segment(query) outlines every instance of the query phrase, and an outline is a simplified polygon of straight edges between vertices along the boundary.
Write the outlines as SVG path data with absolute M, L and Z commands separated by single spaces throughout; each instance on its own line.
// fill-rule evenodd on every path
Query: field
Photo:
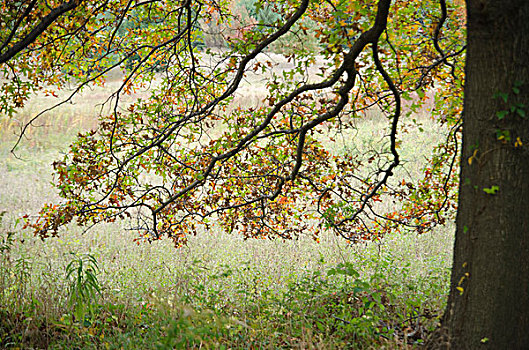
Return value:
M 0 214 L 0 348 L 101 349 L 184 349 L 188 348 L 253 349 L 343 349 L 418 348 L 437 323 L 444 307 L 449 279 L 454 227 L 450 224 L 423 235 L 391 235 L 378 242 L 351 245 L 331 234 L 324 235 L 319 243 L 304 237 L 292 241 L 272 240 L 245 240 L 217 229 L 192 237 L 186 247 L 176 250 L 169 241 L 135 244 L 133 232 L 128 231 L 126 223 L 97 226 L 84 233 L 84 228 L 71 226 L 58 238 L 41 241 L 22 229 L 18 219 L 26 213 L 35 214 L 42 204 L 58 198 L 51 187 L 51 163 L 58 158 L 78 131 L 96 126 L 96 106 L 117 83 L 111 81 L 106 87 L 84 92 L 74 103 L 54 110 L 39 120 L 45 126 L 32 128 L 28 139 L 24 139 L 15 157 L 10 153 L 18 120 L 23 123 L 51 102 L 43 96 L 36 96 L 14 120 L 0 119 Z M 413 130 L 404 135 L 401 150 L 410 177 L 419 174 L 424 154 L 416 151 L 440 140 L 444 134 L 426 113 L 414 116 L 426 131 Z M 385 121 L 374 113 L 357 125 L 367 143 L 384 130 Z M 252 80 L 242 90 L 241 99 L 251 100 L 259 98 L 259 81 Z

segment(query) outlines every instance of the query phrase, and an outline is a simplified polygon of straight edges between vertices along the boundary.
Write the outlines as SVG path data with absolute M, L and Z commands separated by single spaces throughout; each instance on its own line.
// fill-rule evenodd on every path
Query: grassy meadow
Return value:
M 176 250 L 169 240 L 135 244 L 126 222 L 97 226 L 86 232 L 81 227 L 69 226 L 60 237 L 41 241 L 22 229 L 18 219 L 26 213 L 35 214 L 42 204 L 58 198 L 51 185 L 51 163 L 59 158 L 77 132 L 96 126 L 97 105 L 119 83 L 116 79 L 102 88 L 86 91 L 74 101 L 43 116 L 18 147 L 16 159 L 10 152 L 18 125 L 28 120 L 54 100 L 36 95 L 13 120 L 0 119 L 0 348 L 27 349 L 373 349 L 417 349 L 435 326 L 444 307 L 449 279 L 454 227 L 450 224 L 423 235 L 405 234 L 387 236 L 382 241 L 351 245 L 331 234 L 323 235 L 320 244 L 305 236 L 293 241 L 273 240 L 246 240 L 214 229 L 191 238 L 187 247 Z M 400 148 L 409 176 L 419 175 L 425 153 L 417 153 L 443 137 L 443 131 L 425 113 L 413 117 L 421 122 L 425 131 L 412 130 L 405 135 Z M 364 135 L 361 142 L 369 142 L 383 136 L 386 121 L 374 114 L 358 122 L 359 134 Z M 264 82 L 247 81 L 238 99 L 256 100 Z

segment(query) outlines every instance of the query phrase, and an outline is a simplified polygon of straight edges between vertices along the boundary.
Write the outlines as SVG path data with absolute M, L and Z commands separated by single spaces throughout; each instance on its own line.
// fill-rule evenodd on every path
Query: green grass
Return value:
M 403 320 L 414 316 L 439 314 L 443 306 L 448 279 L 449 249 L 441 245 L 450 241 L 449 235 L 438 232 L 424 237 L 393 237 L 382 245 L 369 244 L 365 246 L 348 247 L 330 237 L 319 245 L 309 240 L 291 241 L 242 241 L 226 234 L 204 235 L 192 240 L 188 247 L 175 251 L 171 245 L 161 242 L 155 244 L 135 246 L 131 237 L 112 226 L 84 235 L 70 231 L 61 239 L 42 242 L 26 238 L 25 244 L 15 243 L 9 257 L 3 255 L 2 270 L 11 272 L 2 286 L 3 321 L 0 328 L 3 344 L 58 348 L 71 348 L 72 344 L 84 349 L 98 337 L 97 346 L 109 344 L 110 348 L 152 348 L 165 342 L 179 348 L 202 345 L 216 348 L 219 343 L 231 348 L 315 348 L 376 347 L 388 341 L 378 334 L 393 338 L 388 328 L 393 328 L 397 337 L 393 346 L 402 340 Z M 68 306 L 68 282 L 66 278 L 66 266 L 72 259 L 70 252 L 91 254 L 97 261 L 100 271 L 97 277 L 102 291 L 86 301 L 96 308 L 81 321 L 73 319 L 75 311 Z M 423 332 L 434 326 L 434 320 L 422 318 Z
M 273 240 L 244 240 L 216 229 L 191 237 L 187 246 L 176 250 L 169 241 L 135 244 L 126 222 L 97 226 L 85 234 L 81 227 L 69 226 L 60 237 L 41 241 L 22 229 L 17 219 L 27 213 L 36 213 L 42 204 L 58 199 L 51 186 L 51 163 L 58 158 L 77 131 L 93 126 L 93 120 L 79 112 L 88 110 L 89 100 L 77 107 L 68 107 L 47 117 L 51 128 L 35 129 L 30 140 L 23 142 L 17 153 L 21 160 L 8 153 L 13 141 L 11 121 L 4 121 L 0 149 L 0 212 L 4 212 L 0 225 L 0 348 L 99 349 L 182 349 L 193 348 L 256 349 L 368 349 L 417 347 L 434 327 L 444 307 L 450 273 L 453 229 L 451 224 L 424 235 L 402 234 L 387 236 L 382 241 L 351 245 L 331 234 L 324 234 L 319 244 L 306 236 L 293 241 Z M 415 152 L 442 138 L 443 134 L 429 118 L 421 117 L 425 133 L 414 130 L 405 135 L 400 150 L 406 165 L 406 176 L 417 176 L 424 153 Z M 384 147 L 376 144 L 384 134 L 387 121 L 371 115 L 367 120 L 359 121 L 356 141 L 363 147 Z M 26 120 L 35 113 L 28 107 L 19 118 Z

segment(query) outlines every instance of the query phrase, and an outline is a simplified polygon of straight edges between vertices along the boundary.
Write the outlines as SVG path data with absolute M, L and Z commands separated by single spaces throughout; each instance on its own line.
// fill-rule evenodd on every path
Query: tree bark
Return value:
M 450 295 L 441 328 L 445 337 L 443 344 L 438 342 L 436 347 L 458 349 L 529 349 L 529 0 L 467 0 L 468 30 L 462 153 L 458 212 Z

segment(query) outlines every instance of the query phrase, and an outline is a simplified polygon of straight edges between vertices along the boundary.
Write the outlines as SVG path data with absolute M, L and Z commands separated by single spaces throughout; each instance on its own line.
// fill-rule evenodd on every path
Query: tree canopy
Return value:
M 138 1 L 126 0 L 45 2 L 33 1 L 2 1 L 3 13 L 0 55 L 4 78 L 0 107 L 4 113 L 12 114 L 36 90 L 55 95 L 58 89 L 71 89 L 70 96 L 57 104 L 69 103 L 77 93 L 93 85 L 103 85 L 110 70 L 123 70 L 123 83 L 107 99 L 108 110 L 99 116 L 99 128 L 79 135 L 64 158 L 55 162 L 55 184 L 64 200 L 44 206 L 38 219 L 27 222 L 41 238 L 59 234 L 60 227 L 74 220 L 84 225 L 130 217 L 141 239 L 154 240 L 168 235 L 179 247 L 198 226 L 216 222 L 229 232 L 238 231 L 246 237 L 274 237 L 291 238 L 303 233 L 317 238 L 321 230 L 331 230 L 351 241 L 381 237 L 388 231 L 407 229 L 423 232 L 453 216 L 455 209 L 456 159 L 462 100 L 465 17 L 461 2 L 425 0 L 419 7 L 416 1 L 257 1 Z M 413 180 L 395 176 L 395 171 L 405 168 L 399 155 L 399 134 L 405 133 L 405 126 L 416 123 L 411 114 L 433 99 L 432 118 L 452 129 L 446 141 L 435 147 L 422 177 Z M 356 123 L 374 109 L 388 120 L 380 144 L 363 149 L 355 148 Z M 266 90 L 260 100 L 242 103 L 235 97 L 245 80 L 256 74 L 266 78 Z M 287 69 L 277 70 L 277 63 L 269 55 L 280 52 L 291 63 Z M 123 96 L 132 95 L 149 86 L 148 95 L 125 103 Z M 377 204 L 383 201 L 397 204 L 382 207 Z

